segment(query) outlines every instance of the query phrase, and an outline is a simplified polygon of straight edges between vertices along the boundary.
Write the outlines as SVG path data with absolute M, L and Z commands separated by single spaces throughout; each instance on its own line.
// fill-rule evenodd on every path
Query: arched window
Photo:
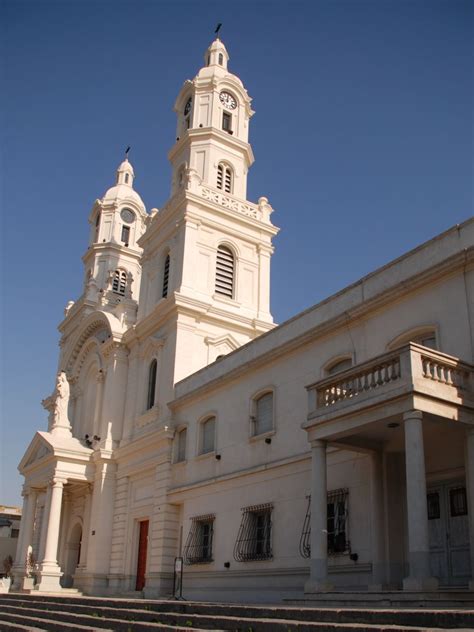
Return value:
M 341 358 L 330 364 L 326 367 L 325 372 L 327 376 L 330 376 L 345 370 L 352 367 L 352 357 L 347 357 L 345 358 Z
M 156 379 L 157 375 L 157 361 L 155 358 L 151 363 L 149 368 L 148 379 L 147 404 L 147 410 L 151 409 L 154 406 L 155 402 Z
M 216 272 L 215 287 L 215 292 L 233 299 L 234 289 L 234 256 L 231 250 L 225 246 L 219 246 L 217 250 Z
M 125 184 L 128 184 L 129 182 L 129 174 L 125 174 Z
M 112 291 L 117 294 L 121 295 L 125 295 L 127 276 L 125 271 L 121 270 L 116 270 L 113 275 L 112 287 Z
M 426 327 L 424 328 L 418 328 L 409 332 L 400 335 L 387 346 L 391 350 L 396 349 L 410 342 L 413 342 L 432 349 L 439 350 L 436 331 L 434 327 Z
M 170 264 L 170 256 L 171 255 L 167 254 L 164 265 L 163 280 L 162 294 L 162 298 L 166 298 L 168 295 L 169 280 Z
M 206 454 L 215 451 L 215 423 L 216 419 L 213 415 L 201 423 L 201 429 L 200 454 Z
M 177 180 L 178 182 L 178 187 L 181 188 L 184 186 L 185 176 L 185 171 L 186 167 L 185 165 L 181 165 L 178 172 L 178 176 Z
M 176 453 L 175 462 L 182 462 L 186 460 L 186 451 L 187 433 L 187 429 L 183 428 L 178 432 L 176 440 Z
M 252 430 L 252 435 L 254 436 L 266 433 L 273 430 L 273 392 L 270 391 L 259 396 L 254 400 L 253 411 L 254 413 L 251 419 L 253 425 Z
M 223 190 L 228 193 L 232 193 L 233 183 L 233 173 L 231 167 L 225 164 L 220 163 L 217 169 L 217 188 Z
M 98 242 L 100 226 L 100 223 L 101 215 L 98 211 L 95 223 L 95 229 L 94 238 L 94 242 Z
M 221 53 L 219 53 L 218 60 L 219 65 L 223 66 L 223 54 Z

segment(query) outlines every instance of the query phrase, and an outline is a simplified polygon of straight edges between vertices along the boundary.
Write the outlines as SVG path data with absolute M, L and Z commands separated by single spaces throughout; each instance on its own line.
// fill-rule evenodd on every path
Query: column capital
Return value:
M 52 488 L 64 487 L 64 486 L 67 482 L 66 478 L 59 477 L 57 476 L 53 476 L 50 480 L 50 484 Z
M 418 410 L 412 410 L 404 413 L 403 414 L 403 418 L 404 422 L 409 420 L 412 419 L 417 419 L 421 421 L 423 420 L 423 412 Z
M 323 440 L 317 439 L 315 439 L 310 441 L 311 448 L 315 448 L 326 449 L 327 447 L 327 442 Z

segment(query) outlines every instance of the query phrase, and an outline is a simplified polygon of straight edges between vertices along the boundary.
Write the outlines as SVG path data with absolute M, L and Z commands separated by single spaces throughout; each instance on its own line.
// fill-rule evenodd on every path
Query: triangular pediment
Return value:
M 20 463 L 18 469 L 22 472 L 24 468 L 28 468 L 33 464 L 42 460 L 49 455 L 50 457 L 53 453 L 53 449 L 51 445 L 47 440 L 40 432 L 37 432 L 33 438 Z

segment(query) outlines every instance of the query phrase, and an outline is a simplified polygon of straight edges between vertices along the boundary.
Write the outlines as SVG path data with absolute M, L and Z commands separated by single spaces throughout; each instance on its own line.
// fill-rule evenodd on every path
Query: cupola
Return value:
M 217 37 L 211 44 L 207 50 L 205 56 L 205 66 L 219 66 L 223 68 L 223 69 L 227 69 L 228 59 L 229 61 L 229 56 L 225 46 L 222 41 Z
M 123 184 L 128 186 L 133 187 L 134 173 L 133 168 L 131 164 L 127 157 L 119 166 L 117 171 L 116 184 Z

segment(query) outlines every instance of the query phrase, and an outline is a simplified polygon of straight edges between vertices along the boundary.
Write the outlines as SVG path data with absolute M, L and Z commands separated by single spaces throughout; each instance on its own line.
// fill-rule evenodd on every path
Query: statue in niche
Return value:
M 56 387 L 54 395 L 53 422 L 53 426 L 70 426 L 70 422 L 68 416 L 68 407 L 70 395 L 70 388 L 65 371 L 60 371 L 57 376 Z

